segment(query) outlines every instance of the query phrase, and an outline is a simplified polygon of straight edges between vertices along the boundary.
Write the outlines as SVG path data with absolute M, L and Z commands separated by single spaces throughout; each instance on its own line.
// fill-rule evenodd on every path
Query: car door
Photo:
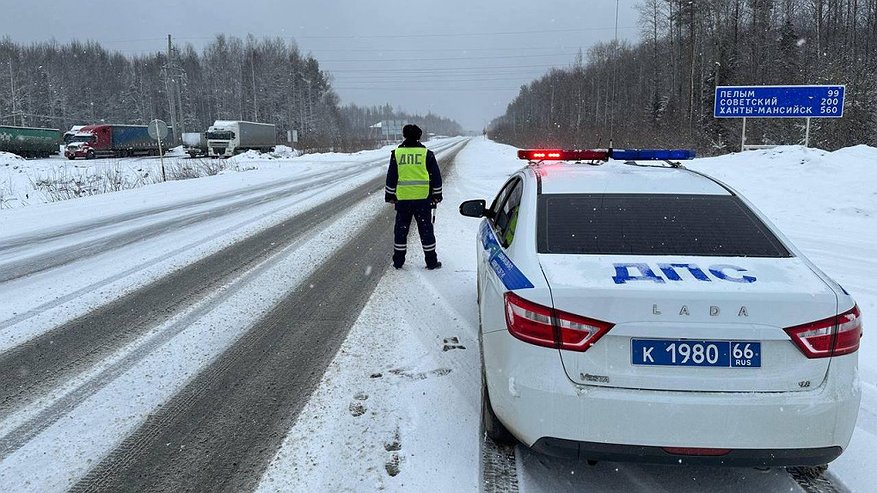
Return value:
M 517 225 L 517 218 L 523 192 L 523 179 L 516 175 L 505 184 L 491 205 L 488 217 L 482 224 L 479 233 L 478 249 L 479 253 L 479 296 L 482 306 L 482 324 L 486 324 L 485 330 L 497 330 L 504 329 L 503 308 L 503 294 L 514 286 L 508 286 L 507 274 L 497 265 L 507 265 L 511 262 L 497 262 L 501 258 L 507 260 L 507 251 L 513 242 Z

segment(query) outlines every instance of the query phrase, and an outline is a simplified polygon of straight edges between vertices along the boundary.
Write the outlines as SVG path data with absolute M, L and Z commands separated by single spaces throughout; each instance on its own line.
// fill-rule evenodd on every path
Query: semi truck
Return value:
M 192 133 L 183 133 L 182 136 L 183 149 L 192 159 L 200 156 L 206 156 L 208 153 L 208 143 L 206 135 L 206 132 L 196 132 Z
M 142 125 L 98 124 L 100 125 L 87 125 L 81 128 L 72 138 L 65 149 L 65 156 L 71 160 L 78 158 L 91 159 L 101 157 L 126 157 L 140 155 L 159 155 L 159 143 L 148 135 L 148 126 Z M 162 139 L 162 148 L 166 150 L 175 145 L 170 131 L 166 140 Z
M 61 130 L 53 129 L 9 126 L 0 126 L 0 151 L 9 152 L 24 157 L 48 157 L 59 152 L 59 147 L 61 140 Z
M 276 126 L 271 124 L 241 121 L 230 121 L 218 120 L 207 130 L 208 153 L 211 158 L 229 157 L 248 150 L 257 150 L 261 152 L 270 152 L 276 144 Z

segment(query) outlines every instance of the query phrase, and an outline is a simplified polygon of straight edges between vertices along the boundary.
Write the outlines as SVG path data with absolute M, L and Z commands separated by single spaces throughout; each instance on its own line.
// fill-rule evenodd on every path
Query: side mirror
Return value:
M 469 217 L 481 218 L 486 216 L 486 201 L 482 199 L 471 200 L 461 203 L 459 209 L 461 215 Z

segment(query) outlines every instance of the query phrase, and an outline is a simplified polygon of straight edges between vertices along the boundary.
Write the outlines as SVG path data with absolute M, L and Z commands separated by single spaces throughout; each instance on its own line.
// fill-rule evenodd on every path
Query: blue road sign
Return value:
M 843 114 L 845 89 L 845 85 L 809 85 L 805 86 L 716 86 L 714 114 L 715 118 L 841 118 Z

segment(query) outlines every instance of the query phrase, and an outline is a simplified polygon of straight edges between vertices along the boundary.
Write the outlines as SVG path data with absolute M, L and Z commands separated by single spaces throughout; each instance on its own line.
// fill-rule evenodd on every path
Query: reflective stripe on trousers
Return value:
M 399 263 L 404 262 L 407 246 L 407 241 L 412 219 L 416 221 L 427 264 L 432 265 L 437 261 L 436 242 L 432 221 L 432 206 L 427 202 L 423 201 L 415 204 L 403 202 L 396 203 L 396 214 L 394 232 L 394 262 Z

